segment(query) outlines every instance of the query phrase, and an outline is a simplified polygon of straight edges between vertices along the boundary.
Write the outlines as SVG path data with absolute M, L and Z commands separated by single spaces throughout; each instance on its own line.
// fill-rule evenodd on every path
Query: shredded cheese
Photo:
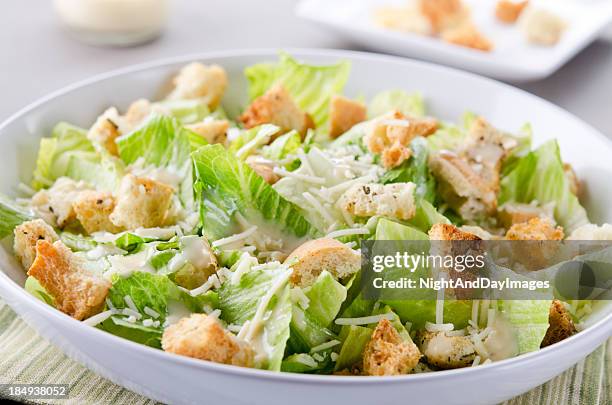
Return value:
M 257 226 L 253 226 L 240 233 L 224 238 L 216 240 L 212 243 L 212 247 L 218 248 L 218 247 L 227 245 L 232 244 L 245 239 L 254 234 L 257 230 Z
M 385 319 L 389 320 L 393 320 L 395 314 L 391 313 L 387 313 L 383 314 L 363 317 L 351 318 L 338 318 L 333 322 L 338 325 L 364 325 L 377 323 L 382 320 Z
M 102 312 L 84 320 L 83 323 L 90 326 L 95 326 L 103 322 L 114 314 L 113 310 L 108 310 L 103 312 Z

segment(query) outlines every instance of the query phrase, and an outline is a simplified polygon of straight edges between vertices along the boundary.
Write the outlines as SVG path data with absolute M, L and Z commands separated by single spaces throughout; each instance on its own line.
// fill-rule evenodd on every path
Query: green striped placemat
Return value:
M 0 299 L 0 384 L 25 384 L 29 383 L 46 384 L 68 384 L 70 388 L 70 400 L 47 400 L 43 403 L 54 403 L 82 405 L 91 404 L 155 404 L 155 402 L 116 385 L 92 372 L 68 358 L 59 350 L 42 338 L 25 324 L 4 302 Z M 612 389 L 612 338 L 588 357 L 566 372 L 537 388 L 505 403 L 509 405 L 529 404 L 578 405 L 610 404 L 612 400 L 610 393 Z

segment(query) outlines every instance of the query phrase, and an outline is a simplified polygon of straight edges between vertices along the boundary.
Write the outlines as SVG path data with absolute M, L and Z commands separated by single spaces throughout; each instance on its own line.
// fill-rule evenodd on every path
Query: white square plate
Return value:
M 370 49 L 427 60 L 460 68 L 503 80 L 516 81 L 524 81 L 540 79 L 552 74 L 598 37 L 601 32 L 612 19 L 612 0 L 531 0 L 532 5 L 551 9 L 567 22 L 568 26 L 559 43 L 551 47 L 536 46 L 528 44 L 517 24 L 509 25 L 498 22 L 494 15 L 496 0 L 465 0 L 471 7 L 475 24 L 495 43 L 493 52 L 483 52 L 446 43 L 436 38 L 409 33 L 397 32 L 376 26 L 373 20 L 373 13 L 376 8 L 386 5 L 399 5 L 406 4 L 408 0 L 301 0 L 296 9 L 297 15 L 326 27 Z

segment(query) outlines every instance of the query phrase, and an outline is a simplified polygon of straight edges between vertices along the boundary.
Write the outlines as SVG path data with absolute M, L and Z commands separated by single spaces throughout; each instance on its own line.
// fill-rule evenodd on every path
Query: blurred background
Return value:
M 0 87 L 3 93 L 0 103 L 0 121 L 47 93 L 96 74 L 133 64 L 180 55 L 225 49 L 310 47 L 367 50 L 351 40 L 340 37 L 295 15 L 296 0 L 18 0 L 2 2 L 5 8 L 0 15 L 0 48 L 4 54 L 0 61 Z M 612 31 L 601 36 L 553 75 L 544 80 L 516 85 L 557 104 L 590 123 L 608 136 L 612 136 L 612 121 L 609 117 L 610 99 L 612 92 Z M 94 35 L 84 27 L 108 29 L 109 35 Z M 125 25 L 133 29 L 129 32 L 120 32 Z

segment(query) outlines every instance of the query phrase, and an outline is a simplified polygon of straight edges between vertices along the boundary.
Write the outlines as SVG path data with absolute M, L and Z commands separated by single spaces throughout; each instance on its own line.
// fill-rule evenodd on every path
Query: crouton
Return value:
M 533 240 L 537 241 L 558 240 L 562 240 L 564 236 L 563 227 L 554 227 L 551 221 L 537 217 L 538 218 L 533 218 L 526 222 L 515 224 L 506 232 L 506 239 L 511 240 Z
M 271 162 L 260 156 L 252 155 L 246 158 L 246 162 L 251 168 L 269 184 L 275 184 L 280 178 L 274 171 L 274 166 L 269 163 Z
M 409 159 L 412 155 L 412 151 L 409 147 L 402 145 L 398 142 L 397 142 L 392 145 L 384 149 L 381 155 L 381 160 L 384 167 L 388 169 L 391 169 L 398 166 L 405 161 Z
M 45 240 L 52 243 L 59 239 L 53 228 L 41 219 L 30 220 L 17 226 L 14 230 L 14 250 L 17 257 L 26 271 L 30 268 L 36 256 L 36 245 L 39 240 Z
M 192 314 L 191 316 L 183 318 L 165 330 L 162 337 L 162 347 L 164 351 L 180 355 L 224 364 L 228 364 L 245 367 L 252 367 L 254 362 L 254 353 L 249 344 L 241 340 L 223 328 L 217 318 L 203 314 Z
M 123 117 L 122 123 L 125 129 L 124 132 L 126 133 L 130 132 L 140 125 L 152 112 L 152 104 L 146 99 L 138 99 L 131 104 Z
M 541 344 L 541 347 L 545 347 L 561 341 L 569 337 L 577 332 L 571 316 L 561 301 L 557 300 L 553 300 L 549 313 L 549 327 Z
M 267 123 L 271 123 L 280 127 L 282 132 L 287 132 L 291 130 L 296 130 L 303 136 L 306 134 L 307 130 L 314 127 L 314 123 L 309 115 L 299 109 L 292 99 L 290 95 L 282 85 L 276 85 L 271 88 L 263 95 L 254 100 L 246 110 L 239 118 L 246 128 L 250 128 Z
M 516 203 L 504 203 L 499 209 L 497 215 L 500 225 L 506 228 L 510 228 L 512 225 L 527 222 L 531 219 L 536 218 L 549 219 L 552 223 L 554 220 L 554 216 L 553 211 L 554 205 L 550 204 L 539 206 L 534 204 Z
M 433 33 L 438 33 L 456 26 L 471 20 L 469 9 L 463 4 L 461 0 L 419 0 L 420 9 L 422 14 L 429 20 Z
M 509 0 L 498 0 L 495 11 L 496 18 L 500 21 L 504 23 L 511 24 L 515 23 L 520 16 L 523 11 L 528 4 L 528 0 L 521 1 Z
M 579 180 L 572 166 L 568 163 L 564 163 L 563 167 L 565 176 L 569 182 L 570 186 L 570 191 L 575 195 L 579 195 L 581 189 L 581 185 Z
M 117 193 L 116 201 L 116 205 L 110 216 L 110 220 L 115 226 L 127 229 L 135 229 L 141 227 L 148 228 L 153 227 L 164 226 L 172 200 L 174 191 L 172 187 L 160 182 L 147 178 L 137 177 L 131 174 L 127 174 L 122 180 Z
M 344 244 L 334 239 L 324 238 L 309 241 L 303 244 L 293 251 L 284 262 L 291 266 L 293 270 L 290 280 L 292 284 L 302 287 L 311 285 L 325 269 L 337 279 L 342 279 L 358 271 L 361 266 L 361 260 L 360 255 Z
M 473 23 L 467 22 L 445 30 L 441 33 L 441 38 L 445 41 L 449 43 L 466 47 L 486 52 L 490 52 L 493 48 L 492 42 L 483 34 L 479 30 Z
M 73 208 L 76 214 L 76 217 L 81 224 L 84 230 L 89 234 L 96 232 L 103 231 L 114 233 L 120 232 L 123 229 L 113 224 L 110 219 L 110 215 L 113 211 L 115 207 L 115 200 L 111 193 L 95 191 L 83 191 L 77 198 L 73 204 Z
M 229 126 L 228 120 L 205 120 L 205 121 L 185 126 L 190 130 L 196 133 L 201 136 L 210 144 L 225 144 L 227 140 L 227 133 Z
M 439 224 L 434 224 L 428 232 L 430 240 L 453 241 L 472 241 L 481 240 L 481 238 L 474 234 L 469 232 L 463 231 L 451 224 L 437 223 Z
M 486 184 L 481 176 L 474 169 L 466 159 L 454 153 L 445 150 L 430 156 L 429 161 L 429 166 L 432 172 L 439 182 L 438 186 L 440 193 L 447 203 L 459 213 L 465 220 L 474 220 L 484 218 L 495 213 L 497 206 L 497 196 L 495 191 L 490 185 Z
M 40 191 L 33 196 L 31 203 L 33 210 L 47 222 L 62 229 L 76 219 L 76 214 L 73 208 L 73 203 L 82 191 L 91 189 L 87 184 L 81 181 L 78 182 L 66 177 L 60 177 L 49 189 Z
M 112 284 L 107 280 L 96 276 L 86 271 L 80 258 L 73 254 L 71 250 L 60 241 L 52 243 L 46 240 L 39 240 L 36 247 L 36 258 L 27 272 L 28 276 L 34 277 L 53 298 L 57 309 L 78 320 L 82 320 L 97 314 L 103 309 L 108 292 Z
M 469 337 L 465 336 L 448 336 L 443 332 L 436 332 L 422 331 L 417 334 L 416 343 L 429 364 L 444 369 L 452 369 L 470 366 L 473 362 L 476 356 L 476 351 L 474 345 Z
M 121 135 L 119 129 L 119 121 L 120 117 L 115 107 L 107 109 L 101 116 L 99 116 L 94 124 L 89 130 L 86 136 L 95 143 L 99 144 L 111 154 L 118 157 L 118 150 L 115 141 L 116 138 Z
M 405 220 L 412 218 L 415 214 L 416 208 L 414 195 L 415 187 L 415 183 L 396 183 L 384 185 L 375 183 L 370 184 L 356 184 L 351 187 L 342 195 L 338 201 L 339 207 L 353 216 L 364 217 L 371 217 L 377 215 L 385 216 Z
M 548 10 L 536 8 L 532 9 L 530 8 L 524 13 L 519 22 L 523 32 L 529 42 L 536 45 L 547 46 L 553 46 L 558 43 L 566 27 L 566 23 L 560 17 Z
M 342 96 L 335 95 L 331 97 L 330 108 L 330 135 L 332 138 L 336 138 L 350 129 L 355 125 L 366 120 L 366 106 L 362 103 L 348 99 Z
M 194 62 L 183 67 L 179 73 L 173 80 L 175 87 L 173 91 L 168 95 L 167 99 L 173 100 L 182 99 L 200 99 L 212 109 L 216 108 L 220 102 L 222 98 L 228 83 L 227 75 L 224 69 L 217 65 L 211 65 L 209 66 Z
M 374 331 L 370 340 L 365 348 L 363 356 L 363 372 L 367 375 L 378 376 L 401 375 L 409 373 L 419 362 L 421 355 L 416 345 L 410 341 L 403 341 L 400 335 L 390 322 L 386 319 L 382 319 L 378 323 Z
M 429 118 L 408 117 L 398 111 L 393 111 L 380 117 L 372 122 L 365 136 L 365 143 L 371 153 L 383 155 L 383 165 L 388 169 L 397 166 L 412 155 L 408 147 L 409 143 L 417 136 L 428 136 L 434 133 L 438 127 L 438 123 L 436 120 Z
M 412 5 L 405 6 L 387 6 L 378 8 L 375 13 L 374 18 L 375 23 L 380 26 L 389 29 L 402 32 L 410 32 L 422 35 L 428 35 L 432 34 L 432 27 L 428 18 L 422 14 L 420 8 L 416 5 Z

